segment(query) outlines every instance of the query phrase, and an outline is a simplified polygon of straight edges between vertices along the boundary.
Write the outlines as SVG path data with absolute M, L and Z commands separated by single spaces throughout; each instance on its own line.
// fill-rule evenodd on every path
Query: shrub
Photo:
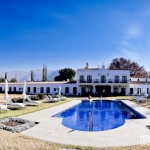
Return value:
M 0 78 L 0 82 L 2 83 L 5 82 L 5 78 Z
M 12 78 L 9 82 L 13 82 L 11 83 L 15 82 L 13 83 L 17 82 L 16 78 Z
M 23 98 L 16 98 L 12 99 L 13 102 L 16 103 L 23 103 Z
M 30 96 L 31 100 L 40 100 L 40 97 L 37 95 L 32 95 Z
M 39 96 L 38 94 L 39 98 L 43 100 L 45 98 L 45 94 L 39 94 Z

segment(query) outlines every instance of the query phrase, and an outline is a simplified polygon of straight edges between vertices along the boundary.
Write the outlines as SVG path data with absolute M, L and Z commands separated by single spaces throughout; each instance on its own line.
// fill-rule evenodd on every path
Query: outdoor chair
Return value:
M 63 101 L 66 100 L 66 97 L 61 95 L 57 95 L 61 98 L 59 99 Z
M 0 105 L 0 110 L 7 110 L 7 105 Z
M 7 104 L 9 108 L 25 108 L 25 104 L 21 103 L 14 103 L 12 99 L 9 97 L 6 99 Z
M 66 100 L 66 97 L 61 95 L 53 95 L 52 98 L 57 98 L 63 101 L 64 100 Z
M 148 99 L 144 97 L 138 96 L 134 96 L 133 100 L 134 99 L 137 103 L 138 101 L 138 103 L 143 101 L 147 102 Z
M 51 102 L 56 102 L 60 101 L 60 98 L 54 98 L 50 95 L 45 95 L 45 97 L 44 102 L 48 102 L 46 103 Z
M 41 102 L 32 100 L 30 97 L 31 96 L 27 96 L 25 101 L 25 105 L 28 106 L 38 106 L 42 104 Z

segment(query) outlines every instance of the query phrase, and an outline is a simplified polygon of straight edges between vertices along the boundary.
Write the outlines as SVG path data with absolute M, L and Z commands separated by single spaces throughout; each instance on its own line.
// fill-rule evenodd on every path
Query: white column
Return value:
M 129 95 L 130 91 L 130 88 L 128 87 L 124 88 L 126 89 L 126 93 L 124 94 Z
M 111 85 L 111 93 L 114 93 L 114 86 Z
M 85 87 L 85 90 L 87 94 L 88 92 L 88 87 Z
M 32 95 L 33 93 L 33 87 L 31 85 L 30 89 Z
M 81 95 L 81 87 L 79 85 L 77 88 L 77 93 Z
M 43 89 L 45 95 L 46 93 L 46 88 L 43 84 Z
M 142 88 L 139 88 L 139 95 L 141 95 L 141 94 L 142 90 L 141 92 Z
M 119 94 L 121 91 L 121 87 L 119 85 L 118 90 Z
M 93 86 L 93 92 L 95 95 L 96 90 L 95 86 Z

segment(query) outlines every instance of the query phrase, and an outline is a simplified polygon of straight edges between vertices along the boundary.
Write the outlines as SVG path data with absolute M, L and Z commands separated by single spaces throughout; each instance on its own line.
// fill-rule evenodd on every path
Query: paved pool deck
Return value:
M 146 144 L 150 143 L 147 139 L 149 138 L 150 140 L 150 130 L 145 126 L 150 125 L 150 110 L 143 107 L 141 107 L 136 104 L 132 102 L 127 100 L 123 100 L 123 102 L 130 106 L 148 118 L 143 119 L 139 119 L 127 120 L 126 121 L 124 125 L 115 129 L 105 131 L 91 132 L 86 132 L 73 130 L 66 127 L 61 124 L 62 120 L 61 118 L 50 117 L 68 108 L 78 104 L 82 101 L 78 100 L 73 100 L 73 101 L 60 105 L 50 108 L 29 114 L 21 116 L 19 117 L 26 119 L 34 121 L 39 122 L 37 125 L 25 131 L 21 132 L 21 134 L 22 134 L 37 138 L 47 141 L 56 142 L 54 143 L 68 144 L 82 146 L 104 147 L 105 147 L 128 146 L 140 144 Z

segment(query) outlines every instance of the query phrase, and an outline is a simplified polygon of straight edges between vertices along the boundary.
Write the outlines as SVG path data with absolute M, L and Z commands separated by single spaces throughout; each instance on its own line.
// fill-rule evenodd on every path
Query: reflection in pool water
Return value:
M 126 119 L 139 119 L 144 117 L 131 109 L 122 102 L 120 101 L 100 100 L 96 100 L 91 102 L 87 101 L 83 101 L 79 104 L 60 113 L 54 116 L 54 117 L 58 117 L 63 118 L 62 120 L 62 124 L 65 126 L 74 130 L 87 131 L 102 131 L 116 128 L 122 126 L 125 122 Z

